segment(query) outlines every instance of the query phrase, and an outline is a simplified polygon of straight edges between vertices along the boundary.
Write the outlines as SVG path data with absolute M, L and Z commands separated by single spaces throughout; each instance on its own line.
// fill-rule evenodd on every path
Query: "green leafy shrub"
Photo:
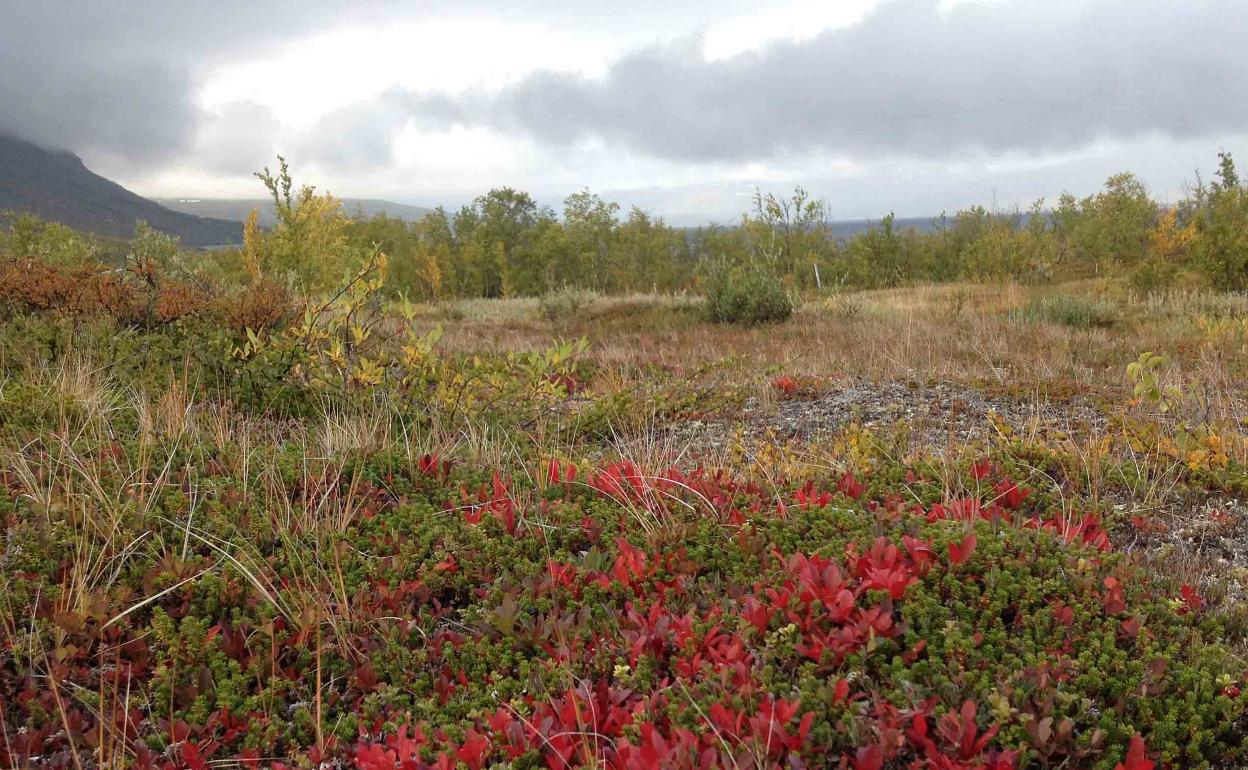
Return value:
M 3 214 L 0 219 L 8 219 L 7 232 L 0 232 L 0 250 L 14 257 L 36 259 L 42 263 L 63 268 L 78 268 L 92 265 L 105 259 L 106 253 L 98 237 L 78 232 L 63 224 L 43 220 L 33 214 L 26 213 L 18 215 Z
M 1154 258 L 1150 258 L 1143 261 L 1133 269 L 1130 275 L 1130 282 L 1132 287 L 1144 293 L 1154 293 L 1174 286 L 1178 278 L 1179 269 L 1177 265 Z
M 1218 177 L 1214 183 L 1197 191 L 1196 200 L 1197 211 L 1196 228 L 1198 235 L 1194 249 L 1197 261 L 1213 286 L 1225 289 L 1243 290 L 1248 287 L 1248 187 L 1241 183 L 1232 158 L 1229 153 L 1221 153 Z
M 709 271 L 706 284 L 707 316 L 712 322 L 751 325 L 786 321 L 796 309 L 796 300 L 783 285 L 779 276 L 759 265 L 730 265 L 721 264 Z

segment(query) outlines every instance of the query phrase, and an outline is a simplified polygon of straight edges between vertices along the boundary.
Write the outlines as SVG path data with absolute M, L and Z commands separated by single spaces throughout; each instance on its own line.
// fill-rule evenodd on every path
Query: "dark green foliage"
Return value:
M 1241 182 L 1230 154 L 1222 153 L 1217 182 L 1198 190 L 1194 215 L 1199 235 L 1195 247 L 1197 262 L 1208 277 L 1211 284 L 1221 289 L 1240 290 L 1248 288 L 1248 188 Z
M 716 323 L 751 325 L 786 321 L 793 313 L 796 305 L 795 299 L 785 286 L 780 275 L 760 265 L 752 264 L 736 265 L 720 264 L 708 271 L 706 282 L 706 310 L 708 319 Z
M 1146 294 L 1164 291 L 1177 287 L 1180 274 L 1179 266 L 1165 260 L 1150 258 L 1139 263 L 1130 274 L 1130 284 L 1135 289 Z

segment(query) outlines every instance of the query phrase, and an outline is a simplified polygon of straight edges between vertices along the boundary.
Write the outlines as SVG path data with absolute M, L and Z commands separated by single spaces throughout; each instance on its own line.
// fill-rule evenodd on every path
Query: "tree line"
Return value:
M 566 288 L 615 293 L 702 291 L 726 270 L 745 270 L 794 292 L 893 287 L 910 283 L 964 280 L 1041 282 L 1106 274 L 1127 275 L 1142 290 L 1201 285 L 1230 289 L 1248 289 L 1248 192 L 1230 155 L 1223 153 L 1214 180 L 1196 184 L 1185 199 L 1169 207 L 1154 201 L 1141 181 L 1129 173 L 1114 175 L 1096 193 L 1080 199 L 1065 193 L 1052 207 L 1039 200 L 1027 210 L 997 211 L 978 205 L 937 219 L 929 230 L 899 227 L 891 214 L 874 227 L 843 240 L 833 237 L 828 206 L 799 187 L 790 196 L 756 193 L 752 208 L 736 225 L 681 229 L 635 206 L 625 215 L 618 206 L 585 189 L 566 197 L 559 212 L 512 188 L 495 188 L 454 212 L 439 208 L 417 222 L 378 216 L 353 222 L 335 197 L 293 183 L 286 162 L 257 174 L 275 201 L 278 223 L 266 230 L 249 220 L 242 247 L 182 258 L 182 269 L 205 282 L 229 284 L 266 279 L 306 293 L 330 291 L 379 250 L 386 254 L 385 291 L 415 300 L 539 295 Z M 58 262 L 82 257 L 84 252 L 106 252 L 99 241 L 24 216 L 11 223 L 2 243 L 9 253 L 44 254 Z

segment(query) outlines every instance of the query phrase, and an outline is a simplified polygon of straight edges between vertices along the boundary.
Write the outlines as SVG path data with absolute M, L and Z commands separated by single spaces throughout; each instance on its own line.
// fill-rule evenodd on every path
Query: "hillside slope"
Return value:
M 185 246 L 202 247 L 241 242 L 242 228 L 240 223 L 177 212 L 142 197 L 87 169 L 80 158 L 70 152 L 50 150 L 10 135 L 0 134 L 0 212 L 31 213 L 81 230 L 114 237 L 130 237 L 137 221 L 143 220 L 156 229 L 179 237 Z

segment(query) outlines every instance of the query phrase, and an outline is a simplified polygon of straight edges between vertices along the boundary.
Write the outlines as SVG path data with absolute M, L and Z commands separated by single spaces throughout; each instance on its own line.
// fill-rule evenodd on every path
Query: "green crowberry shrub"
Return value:
M 787 321 L 796 308 L 796 300 L 787 289 L 778 275 L 760 266 L 750 265 L 719 265 L 708 273 L 706 284 L 706 306 L 708 318 L 713 322 L 748 325 Z

